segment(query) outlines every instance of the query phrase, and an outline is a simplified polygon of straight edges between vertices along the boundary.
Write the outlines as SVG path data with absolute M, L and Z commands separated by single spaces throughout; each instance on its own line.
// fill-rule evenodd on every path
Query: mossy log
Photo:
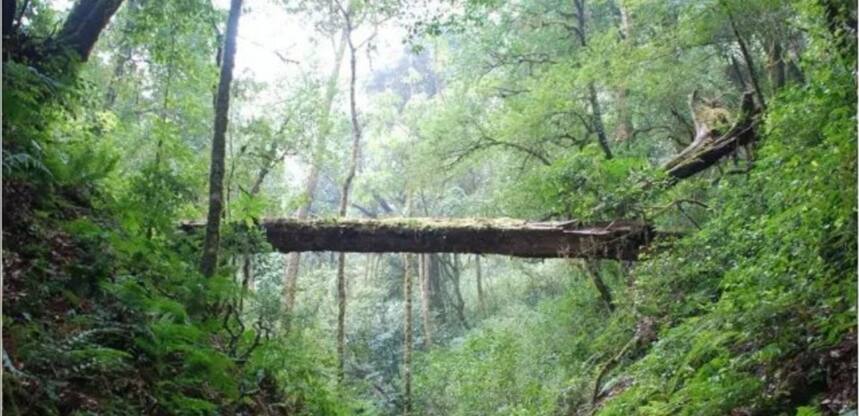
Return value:
M 616 221 L 609 223 L 581 224 L 573 221 L 561 222 L 534 222 L 510 219 L 476 219 L 392 218 L 379 220 L 371 219 L 305 220 L 287 219 L 267 219 L 260 222 L 270 244 L 280 252 L 326 251 L 370 253 L 395 252 L 424 253 L 460 253 L 493 254 L 535 258 L 583 257 L 628 260 L 635 260 L 641 247 L 654 238 L 654 232 L 648 225 L 631 221 Z M 202 227 L 201 223 L 186 223 L 181 226 L 188 232 Z

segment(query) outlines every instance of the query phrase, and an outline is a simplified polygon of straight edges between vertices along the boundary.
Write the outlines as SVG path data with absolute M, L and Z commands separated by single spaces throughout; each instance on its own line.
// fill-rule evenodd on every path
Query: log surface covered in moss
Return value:
M 615 221 L 611 223 L 580 224 L 573 222 L 533 222 L 511 219 L 477 219 L 394 218 L 379 220 L 357 219 L 319 220 L 267 219 L 260 222 L 271 245 L 280 252 L 325 251 L 376 253 L 387 252 L 434 253 L 442 252 L 496 254 L 533 258 L 586 257 L 633 260 L 637 257 L 640 247 L 646 244 L 654 235 L 650 227 L 645 224 L 629 221 Z M 186 223 L 182 227 L 190 231 L 200 224 Z

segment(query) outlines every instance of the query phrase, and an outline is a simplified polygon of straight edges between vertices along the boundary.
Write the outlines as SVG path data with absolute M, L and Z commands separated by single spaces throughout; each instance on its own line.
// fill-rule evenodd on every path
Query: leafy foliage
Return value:
M 284 79 L 260 80 L 250 71 L 236 75 L 231 111 L 219 274 L 208 279 L 198 274 L 199 236 L 185 234 L 176 224 L 203 216 L 212 110 L 224 11 L 203 0 L 161 2 L 126 0 L 87 63 L 75 62 L 52 31 L 64 16 L 52 2 L 28 1 L 14 17 L 15 33 L 4 34 L 3 91 L 3 384 L 4 409 L 11 414 L 264 414 L 305 415 L 398 414 L 410 398 L 417 413 L 431 415 L 610 415 L 837 414 L 855 406 L 857 265 L 855 6 L 833 0 L 757 1 L 459 1 L 420 6 L 359 1 L 349 3 L 369 34 L 404 22 L 416 54 L 404 54 L 388 68 L 370 67 L 357 85 L 365 140 L 350 214 L 369 216 L 507 216 L 599 222 L 638 218 L 677 236 L 654 242 L 636 263 L 589 259 L 542 260 L 436 254 L 424 256 L 412 311 L 416 361 L 404 369 L 404 261 L 398 254 L 349 255 L 346 378 L 337 381 L 335 342 L 334 255 L 303 255 L 296 303 L 288 317 L 283 312 L 283 256 L 273 253 L 257 223 L 264 216 L 283 216 L 309 201 L 311 217 L 335 213 L 351 134 L 336 70 L 328 81 L 321 45 L 330 39 L 336 48 L 343 15 L 326 2 L 252 4 L 276 9 L 315 28 L 307 61 L 297 62 L 275 50 L 286 68 Z M 676 184 L 659 167 L 691 142 L 700 115 L 687 100 L 694 90 L 708 111 L 733 119 L 742 93 L 752 90 L 763 111 L 755 142 L 699 175 Z M 318 173 L 316 192 L 306 195 L 289 179 L 304 176 L 312 164 Z M 380 44 L 372 33 L 357 49 L 371 57 Z M 414 377 L 412 398 L 401 391 L 408 370 Z M 608 308 L 597 290 L 610 292 L 615 308 Z

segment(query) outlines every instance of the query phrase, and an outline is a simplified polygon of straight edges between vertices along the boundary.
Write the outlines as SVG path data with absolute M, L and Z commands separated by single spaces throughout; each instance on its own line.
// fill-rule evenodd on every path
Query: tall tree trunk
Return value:
M 460 272 L 461 268 L 458 254 L 454 253 L 453 256 L 453 262 L 450 276 L 453 281 L 453 286 L 456 303 L 455 305 L 458 318 L 465 329 L 469 329 L 470 328 L 465 317 L 465 305 L 460 286 Z
M 736 83 L 740 91 L 744 92 L 748 90 L 748 85 L 747 87 L 746 81 L 735 55 L 733 52 L 728 52 L 728 54 L 733 74 L 732 78 Z
M 616 130 L 616 140 L 619 142 L 627 142 L 632 139 L 634 128 L 627 101 L 629 91 L 626 85 L 626 81 L 622 81 L 616 92 L 616 103 L 618 118 L 618 126 Z M 620 21 L 619 32 L 621 37 L 621 41 L 624 47 L 629 48 L 633 47 L 633 38 L 631 17 L 628 9 L 623 0 L 618 0 L 617 5 L 620 16 Z
M 350 54 L 350 110 L 352 129 L 352 139 L 351 161 L 341 189 L 341 194 L 339 212 L 339 217 L 345 217 L 347 212 L 349 195 L 356 172 L 360 148 L 361 127 L 358 121 L 356 102 L 356 74 L 357 50 L 352 40 L 351 7 L 350 11 L 345 14 L 347 35 L 346 39 Z M 338 314 L 337 341 L 338 363 L 338 376 L 342 382 L 345 362 L 345 325 L 346 303 L 345 258 L 345 253 L 341 252 L 338 255 L 337 280 Z
M 323 112 L 320 121 L 319 134 L 316 140 L 313 157 L 305 183 L 303 194 L 306 200 L 299 208 L 296 214 L 297 219 L 306 219 L 310 214 L 317 186 L 325 149 L 325 144 L 330 133 L 330 114 L 337 91 L 337 83 L 346 46 L 346 30 L 342 34 L 340 43 L 337 47 L 335 54 L 335 63 L 327 81 Z M 288 328 L 290 314 L 294 309 L 300 264 L 300 252 L 292 252 L 287 255 L 284 277 L 283 294 L 286 317 L 286 327 Z
M 430 263 L 429 254 L 419 254 L 419 275 L 421 302 L 421 315 L 424 334 L 424 347 L 428 349 L 432 346 L 432 320 L 431 313 L 429 263 Z
M 403 414 L 407 416 L 411 414 L 412 408 L 411 373 L 411 359 L 413 339 L 412 318 L 412 254 L 403 254 L 404 266 L 404 334 L 403 367 L 404 400 L 403 409 Z
M 170 88 L 172 84 L 175 58 L 175 39 L 171 39 L 170 51 L 168 57 L 166 78 L 160 83 L 164 86 L 162 105 L 159 113 L 159 117 L 162 122 L 166 123 L 168 119 L 170 99 Z M 161 172 L 161 165 L 163 150 L 163 136 L 158 136 L 154 158 L 154 168 L 156 172 Z M 146 224 L 146 239 L 152 240 L 155 229 L 154 224 L 149 219 L 145 219 L 143 224 Z M 165 193 L 165 190 L 160 191 Z
M 627 5 L 625 0 L 619 0 L 617 4 L 619 10 L 620 16 L 620 33 L 623 38 L 624 42 L 632 43 L 632 22 Z
M 753 87 L 755 95 L 761 108 L 766 109 L 766 105 L 764 97 L 756 71 L 754 61 L 745 41 L 739 32 L 732 14 L 729 10 L 728 13 L 728 19 L 733 33 L 736 39 L 748 70 L 750 79 Z
M 596 132 L 598 142 L 607 160 L 613 157 L 609 144 L 603 119 L 601 107 L 598 98 L 597 90 L 594 81 L 588 83 L 588 99 L 591 109 L 591 117 L 594 131 Z M 574 15 L 576 20 L 576 25 L 573 30 L 573 34 L 578 40 L 581 47 L 584 48 L 587 46 L 587 29 L 586 25 L 587 21 L 586 15 L 585 0 L 573 0 Z
M 337 274 L 337 299 L 338 307 L 337 330 L 337 354 L 338 358 L 337 367 L 337 375 L 339 383 L 343 381 L 345 373 L 345 326 L 346 304 L 345 258 L 345 252 L 338 253 Z
M 480 259 L 480 255 L 475 255 L 475 263 L 476 285 L 477 293 L 478 311 L 481 316 L 485 316 L 486 312 L 486 308 L 484 294 L 483 290 L 482 275 L 481 263 Z
M 770 43 L 769 47 L 767 50 L 768 58 L 769 80 L 772 87 L 773 91 L 778 91 L 785 85 L 786 79 L 786 67 L 783 54 L 783 49 L 779 41 L 774 39 Z
M 117 55 L 112 78 L 109 82 L 107 88 L 105 95 L 105 107 L 112 108 L 115 103 L 118 94 L 116 84 L 125 78 L 127 64 L 131 61 L 132 53 L 133 52 L 131 42 L 127 37 L 123 37 L 120 42 L 119 51 Z M 138 0 L 129 0 L 126 6 L 128 10 L 123 26 L 123 31 L 129 33 L 133 33 L 133 23 L 136 16 L 136 5 Z
M 225 164 L 225 136 L 228 124 L 229 98 L 235 58 L 237 33 L 242 4 L 242 0 L 232 0 L 228 19 L 225 39 L 224 54 L 221 68 L 215 112 L 209 184 L 209 203 L 205 237 L 200 268 L 202 274 L 207 277 L 214 276 L 217 267 L 220 232 L 221 214 L 223 210 L 223 187 Z
M 594 82 L 590 82 L 588 87 L 589 91 L 589 99 L 592 112 L 592 117 L 595 131 L 596 131 L 598 142 L 604 154 L 606 159 L 612 159 L 613 155 L 610 148 L 603 121 L 601 107 L 598 98 L 596 88 Z
M 253 254 L 249 253 L 245 253 L 242 257 L 242 274 L 241 291 L 239 296 L 238 313 L 240 316 L 243 312 L 244 300 L 252 283 L 253 277 L 253 267 L 252 258 Z
M 586 272 L 589 276 L 594 284 L 595 287 L 600 295 L 601 300 L 603 301 L 609 311 L 612 312 L 616 309 L 613 300 L 610 290 L 601 277 L 600 273 L 599 260 L 585 259 L 584 262 L 584 267 Z
M 597 139 L 606 159 L 611 159 L 613 156 L 611 152 L 611 148 L 608 143 L 608 138 L 605 133 L 605 125 L 602 120 L 602 111 L 599 100 L 597 97 L 597 89 L 592 81 L 588 86 L 588 98 L 591 104 L 591 113 L 593 117 L 594 128 L 597 134 Z
M 444 287 L 444 283 L 441 277 L 441 269 L 439 255 L 435 253 L 430 253 L 428 261 L 428 278 L 430 301 L 430 309 L 433 313 L 433 319 L 441 325 L 445 323 L 447 318 L 445 304 Z

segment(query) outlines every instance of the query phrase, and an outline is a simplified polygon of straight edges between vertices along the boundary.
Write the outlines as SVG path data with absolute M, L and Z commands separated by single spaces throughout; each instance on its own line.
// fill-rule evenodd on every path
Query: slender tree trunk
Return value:
M 404 266 L 404 338 L 403 363 L 403 371 L 404 397 L 403 414 L 407 416 L 411 414 L 412 410 L 411 371 L 411 360 L 413 339 L 412 318 L 412 254 L 403 254 Z
M 346 304 L 345 258 L 345 253 L 338 253 L 337 274 L 337 297 L 338 307 L 337 330 L 337 349 L 338 361 L 337 365 L 338 381 L 342 383 L 345 373 L 345 326 Z
M 346 46 L 346 31 L 344 30 L 339 44 L 336 49 L 334 66 L 327 81 L 323 113 L 321 117 L 318 135 L 313 153 L 313 159 L 304 186 L 304 192 L 305 202 L 300 206 L 296 214 L 297 219 L 306 219 L 310 214 L 318 182 L 322 162 L 324 158 L 325 144 L 330 133 L 330 114 L 337 91 L 337 83 Z M 294 309 L 300 264 L 300 252 L 292 252 L 287 255 L 284 277 L 283 293 L 286 316 L 286 325 L 288 329 L 289 317 Z
M 770 84 L 775 92 L 777 91 L 785 85 L 786 79 L 786 66 L 784 61 L 782 45 L 777 40 L 772 40 L 767 51 L 768 55 L 768 63 Z
M 615 307 L 610 289 L 605 283 L 600 275 L 600 270 L 598 260 L 584 259 L 585 268 L 584 266 L 586 272 L 590 277 L 600 295 L 600 297 L 610 312 L 614 312 Z
M 741 92 L 744 92 L 748 90 L 748 86 L 746 84 L 745 78 L 733 52 L 728 52 L 732 71 L 733 71 L 736 82 Z
M 589 100 L 591 105 L 594 128 L 596 132 L 599 144 L 607 160 L 608 159 L 612 159 L 613 157 L 605 130 L 605 128 L 602 117 L 602 112 L 594 83 L 592 82 L 588 85 L 589 91 Z
M 131 59 L 132 55 L 132 47 L 129 38 L 122 38 L 116 60 L 112 77 L 108 84 L 107 90 L 105 94 L 105 102 L 107 108 L 112 108 L 118 95 L 116 87 L 116 83 L 122 81 L 126 72 L 126 66 Z M 129 0 L 126 7 L 130 9 L 123 24 L 125 32 L 130 33 L 133 31 L 133 22 L 136 15 L 136 7 L 137 0 Z
M 601 107 L 598 98 L 597 90 L 594 81 L 588 83 L 588 99 L 591 109 L 592 124 L 597 136 L 598 142 L 606 158 L 610 160 L 613 156 L 610 148 L 602 115 Z M 576 21 L 576 27 L 572 34 L 577 38 L 581 47 L 584 48 L 587 46 L 587 39 L 586 35 L 587 31 L 586 23 L 587 23 L 585 4 L 585 0 L 573 0 L 574 14 Z
M 115 65 L 112 79 L 109 83 L 105 95 L 105 106 L 111 109 L 115 103 L 118 94 L 117 92 L 115 83 L 125 77 L 124 76 L 126 71 L 126 66 L 131 57 L 131 48 L 127 44 L 123 44 L 120 49 Z
M 620 16 L 620 32 L 623 38 L 623 40 L 629 43 L 632 43 L 632 21 L 629 12 L 624 0 L 619 0 L 617 4 L 619 10 Z
M 616 132 L 616 140 L 620 142 L 628 141 L 632 139 L 634 128 L 627 101 L 629 91 L 626 86 L 626 82 L 623 80 L 616 93 L 616 104 L 619 122 Z M 620 25 L 619 30 L 622 42 L 625 47 L 631 49 L 633 42 L 632 24 L 628 9 L 623 0 L 619 0 L 617 3 L 620 15 Z
M 170 89 L 172 84 L 175 56 L 175 40 L 171 40 L 169 56 L 167 63 L 167 72 L 165 78 L 161 83 L 164 87 L 161 110 L 159 112 L 159 117 L 162 122 L 166 123 L 170 112 L 169 108 L 170 100 Z M 154 170 L 160 174 L 163 151 L 163 137 L 159 136 L 157 141 L 154 158 Z M 155 228 L 151 221 L 147 219 L 143 222 L 146 224 L 146 238 L 150 241 L 153 237 Z M 109 105 L 114 104 L 112 99 Z M 117 66 L 116 70 L 122 67 Z M 116 99 L 114 94 L 113 99 Z
M 433 313 L 433 319 L 441 325 L 447 322 L 447 317 L 445 305 L 444 287 L 444 283 L 441 277 L 441 267 L 438 253 L 430 253 L 428 261 L 428 275 L 430 302 L 430 309 Z
M 350 54 L 350 109 L 352 128 L 352 142 L 351 159 L 347 174 L 341 189 L 341 194 L 339 212 L 339 217 L 345 217 L 347 212 L 349 196 L 354 178 L 356 174 L 360 148 L 361 127 L 358 121 L 356 101 L 356 74 L 357 50 L 352 40 L 352 29 L 351 16 L 347 12 L 346 17 L 348 35 L 346 39 Z M 346 303 L 345 258 L 345 253 L 341 252 L 338 255 L 337 280 L 338 310 L 337 344 L 338 360 L 338 379 L 343 380 L 345 357 L 345 325 Z
M 365 271 L 364 280 L 365 284 L 369 284 L 374 273 L 373 266 L 374 258 L 374 254 L 370 254 L 365 257 L 365 265 L 364 267 Z
M 290 314 L 294 311 L 300 263 L 300 252 L 289 252 L 286 258 L 286 265 L 284 273 L 284 284 L 283 289 L 286 318 L 288 323 Z M 318 181 L 320 169 L 315 164 L 310 169 L 304 184 L 304 195 L 305 201 L 299 208 L 296 214 L 296 218 L 300 220 L 308 218 L 312 205 Z
M 753 59 L 744 39 L 737 28 L 732 14 L 728 11 L 728 18 L 732 31 L 735 36 L 746 64 L 756 97 L 762 109 L 766 109 L 766 105 L 764 97 L 756 71 Z
M 485 299 L 484 296 L 482 278 L 482 271 L 481 266 L 480 255 L 475 255 L 475 264 L 476 284 L 477 294 L 478 310 L 481 316 L 485 317 L 486 311 Z
M 223 210 L 223 187 L 225 164 L 225 136 L 228 124 L 229 98 L 236 48 L 236 40 L 242 4 L 242 0 L 232 0 L 228 19 L 225 39 L 224 56 L 222 61 L 215 113 L 210 174 L 209 206 L 208 210 L 206 230 L 200 269 L 202 274 L 207 277 L 214 276 L 217 267 L 220 231 L 221 214 Z
M 458 318 L 465 329 L 469 329 L 470 328 L 465 317 L 465 305 L 460 286 L 460 269 L 459 254 L 453 253 L 453 262 L 451 274 L 451 278 L 453 279 L 453 287 L 456 300 L 456 310 Z
M 252 253 L 245 253 L 242 257 L 242 277 L 241 290 L 239 298 L 238 313 L 240 316 L 243 312 L 244 300 L 247 294 L 248 290 L 252 283 L 253 277 L 252 273 L 253 269 L 252 260 Z
M 419 254 L 419 275 L 421 302 L 421 315 L 424 332 L 424 347 L 428 349 L 432 346 L 432 327 L 430 293 L 429 266 L 429 254 Z

